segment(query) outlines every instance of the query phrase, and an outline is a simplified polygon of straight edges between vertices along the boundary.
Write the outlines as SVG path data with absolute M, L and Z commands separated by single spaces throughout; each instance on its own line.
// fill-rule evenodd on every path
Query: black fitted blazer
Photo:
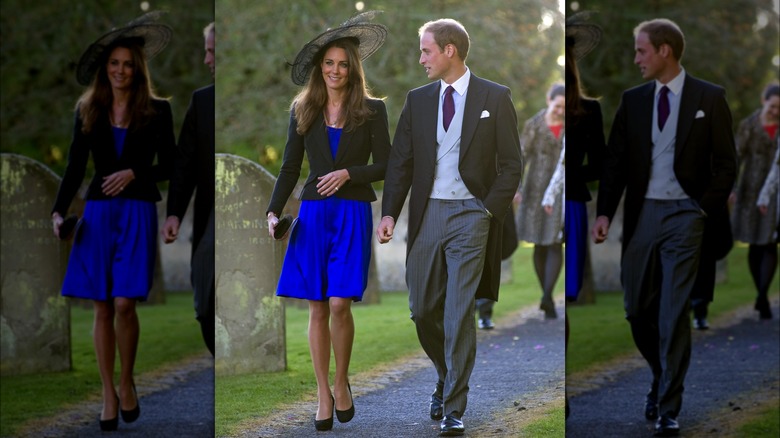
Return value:
M 96 172 L 90 183 L 86 197 L 87 200 L 111 199 L 101 189 L 104 177 L 121 170 L 132 169 L 136 177 L 117 197 L 155 202 L 162 199 L 156 183 L 169 179 L 172 168 L 175 145 L 171 107 L 167 100 L 153 100 L 152 104 L 156 113 L 146 125 L 138 128 L 132 128 L 128 131 L 121 156 L 117 156 L 110 122 L 107 114 L 101 115 L 96 121 L 91 132 L 86 134 L 82 132 L 82 120 L 76 111 L 74 132 L 68 155 L 68 164 L 60 186 L 52 213 L 57 212 L 64 217 L 84 178 L 88 159 L 91 152 Z M 157 164 L 153 163 L 157 156 Z
M 586 183 L 598 180 L 601 174 L 606 147 L 603 128 L 603 122 L 601 108 L 598 101 L 589 99 L 582 99 L 581 104 L 585 113 L 573 121 L 574 117 L 567 117 L 566 131 L 565 184 L 565 197 L 567 201 L 589 202 L 592 198 Z
M 314 200 L 325 199 L 317 191 L 318 178 L 335 170 L 346 169 L 349 173 L 350 179 L 334 196 L 344 199 L 372 202 L 378 199 L 370 183 L 384 179 L 390 148 L 389 131 L 386 108 L 383 101 L 374 99 L 365 99 L 368 105 L 375 113 L 367 122 L 351 131 L 344 130 L 341 136 L 335 161 L 332 156 L 323 115 L 321 114 L 315 119 L 308 133 L 303 136 L 297 133 L 297 122 L 293 111 L 291 115 L 281 169 L 266 213 L 271 212 L 280 215 L 299 178 L 304 154 L 308 157 L 310 170 L 301 195 L 301 200 Z M 368 164 L 370 156 L 372 163 Z

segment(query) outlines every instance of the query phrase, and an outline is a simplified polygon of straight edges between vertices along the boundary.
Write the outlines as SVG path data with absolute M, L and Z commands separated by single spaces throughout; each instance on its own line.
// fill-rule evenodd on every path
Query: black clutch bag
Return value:
M 63 222 L 60 226 L 59 231 L 59 238 L 64 241 L 71 239 L 75 233 L 75 231 L 80 220 L 76 215 L 71 215 L 66 217 Z
M 294 218 L 290 215 L 284 215 L 279 221 L 274 229 L 274 240 L 282 240 L 286 235 L 294 226 L 297 222 L 298 218 Z

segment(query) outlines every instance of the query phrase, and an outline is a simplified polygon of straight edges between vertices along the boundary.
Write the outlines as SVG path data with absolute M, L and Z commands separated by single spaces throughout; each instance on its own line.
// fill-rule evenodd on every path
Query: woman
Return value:
M 77 102 L 75 126 L 66 169 L 52 213 L 54 234 L 59 237 L 63 218 L 83 180 L 88 159 L 91 153 L 95 172 L 88 191 L 83 217 L 76 231 L 62 289 L 62 295 L 92 300 L 95 314 L 93 332 L 95 350 L 102 383 L 103 406 L 99 419 L 100 429 L 117 430 L 119 413 L 126 423 L 134 422 L 141 412 L 133 378 L 133 371 L 140 331 L 135 302 L 146 300 L 151 289 L 156 251 L 157 216 L 155 202 L 162 199 L 155 183 L 168 179 L 175 145 L 170 104 L 154 95 L 146 61 L 166 47 L 172 33 L 169 27 L 155 22 L 159 15 L 151 13 L 101 37 L 87 49 L 80 60 L 77 71 L 78 82 L 88 87 Z M 114 385 L 115 352 L 118 346 L 121 368 L 118 394 Z M 156 155 L 159 164 L 153 164 Z
M 290 239 L 276 295 L 308 300 L 309 308 L 308 340 L 317 383 L 318 408 L 314 421 L 316 430 L 331 430 L 333 423 L 333 410 L 340 422 L 350 422 L 355 412 L 348 375 L 354 332 L 351 303 L 361 300 L 367 284 L 371 245 L 372 223 L 371 202 L 377 199 L 370 183 L 383 180 L 390 148 L 386 110 L 383 102 L 372 98 L 367 89 L 361 62 L 381 46 L 386 36 L 386 27 L 369 22 L 375 13 L 363 13 L 315 38 L 300 51 L 292 70 L 293 83 L 305 86 L 292 102 L 288 138 L 279 175 L 267 211 L 269 234 L 273 236 L 281 213 L 299 177 L 304 153 L 309 157 L 310 171 L 301 195 L 302 202 L 297 224 L 288 232 Z M 336 370 L 332 393 L 328 382 L 331 345 L 335 356 Z
M 582 286 L 587 249 L 587 238 L 588 232 L 586 203 L 592 199 L 587 183 L 600 179 L 602 164 L 606 150 L 601 109 L 598 101 L 587 97 L 581 84 L 577 62 L 597 46 L 603 33 L 600 27 L 586 21 L 590 16 L 586 13 L 578 13 L 567 19 L 565 28 L 566 38 L 566 106 L 567 134 L 569 146 L 566 156 L 565 207 L 565 237 L 567 244 L 566 256 L 565 291 L 566 300 L 570 302 L 576 301 Z M 565 345 L 568 345 L 569 326 L 568 317 L 566 317 Z M 565 413 L 568 418 L 569 412 L 568 401 L 566 398 Z
M 554 84 L 547 94 L 547 107 L 526 122 L 521 138 L 521 145 L 523 160 L 527 167 L 524 180 L 516 197 L 520 203 L 517 221 L 519 239 L 534 244 L 534 266 L 543 291 L 540 307 L 545 313 L 546 318 L 557 318 L 552 293 L 562 266 L 562 202 L 556 202 L 552 213 L 547 215 L 541 205 L 544 193 L 552 177 L 561 152 L 564 123 L 565 87 L 560 84 Z
M 757 297 L 755 308 L 759 313 L 761 319 L 772 319 L 767 293 L 778 265 L 778 247 L 774 240 L 774 233 L 777 222 L 777 198 L 768 200 L 766 215 L 762 215 L 756 207 L 758 195 L 772 165 L 778 143 L 778 120 L 780 120 L 780 85 L 772 84 L 764 90 L 761 101 L 762 107 L 740 123 L 736 138 L 736 143 L 740 170 L 737 183 L 729 201 L 734 203 L 731 215 L 731 220 L 735 239 L 749 244 L 748 261 L 750 272 L 757 290 Z

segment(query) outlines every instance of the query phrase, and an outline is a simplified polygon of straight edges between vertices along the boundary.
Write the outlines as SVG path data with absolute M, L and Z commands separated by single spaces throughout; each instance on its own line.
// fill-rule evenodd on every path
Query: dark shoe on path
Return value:
M 708 323 L 706 319 L 707 318 L 694 318 L 693 327 L 698 330 L 707 330 L 709 327 Z
M 351 405 L 349 409 L 343 411 L 335 409 L 336 416 L 339 422 L 346 423 L 350 421 L 354 416 L 355 411 L 354 407 L 354 403 L 352 395 L 351 387 L 348 382 L 348 388 L 350 395 Z M 335 400 L 334 402 L 334 409 L 335 407 Z
M 133 391 L 136 401 L 136 407 L 130 410 L 122 410 L 120 404 L 120 411 L 122 419 L 126 423 L 131 423 L 137 420 L 140 415 L 140 401 L 137 395 L 135 384 L 133 382 Z
M 441 422 L 440 427 L 440 436 L 462 436 L 465 432 L 465 428 L 463 423 L 461 420 L 461 415 L 456 411 L 454 411 L 449 414 L 445 416 Z
M 650 394 L 646 398 L 645 403 L 644 414 L 646 419 L 649 420 L 654 421 L 658 419 L 658 406 L 656 398 Z
M 442 420 L 443 416 L 443 383 L 437 383 L 434 393 L 431 395 L 430 406 L 430 418 L 433 420 Z
M 772 314 L 770 305 L 768 299 L 765 297 L 761 298 L 758 298 L 754 307 L 755 309 L 759 311 L 759 315 L 760 319 L 772 319 Z
M 333 423 L 333 415 L 329 418 L 321 420 L 317 420 L 315 415 L 314 424 L 316 430 L 321 431 L 327 431 L 332 429 Z M 333 408 L 335 411 L 335 400 L 333 396 L 331 396 Z
M 669 436 L 675 436 L 679 435 L 680 430 L 678 422 L 675 419 L 668 415 L 662 415 L 657 421 L 654 428 L 654 436 L 660 436 L 664 437 Z
M 491 319 L 489 318 L 480 318 L 478 322 L 478 327 L 479 329 L 488 330 L 492 329 L 495 327 Z
M 554 301 L 550 299 L 543 298 L 540 304 L 539 308 L 545 312 L 545 319 L 557 319 L 557 313 L 555 307 Z
M 119 416 L 118 415 L 111 419 L 106 420 L 102 420 L 99 413 L 98 418 L 101 431 L 116 431 L 118 427 L 118 420 Z M 119 400 L 118 395 L 116 399 L 118 409 L 120 408 L 119 404 Z

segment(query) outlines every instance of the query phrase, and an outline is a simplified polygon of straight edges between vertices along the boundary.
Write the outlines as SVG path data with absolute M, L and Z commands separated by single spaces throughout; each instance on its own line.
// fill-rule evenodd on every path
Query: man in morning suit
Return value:
M 724 206 L 735 179 L 736 163 L 731 116 L 722 87 L 689 76 L 680 64 L 684 48 L 684 37 L 678 26 L 668 19 L 656 19 L 639 24 L 634 30 L 635 44 L 635 61 L 647 83 L 624 92 L 610 134 L 607 157 L 598 193 L 597 217 L 591 232 L 595 244 L 606 240 L 610 224 L 624 190 L 625 194 L 621 271 L 626 317 L 630 324 L 634 342 L 652 370 L 653 381 L 645 403 L 645 418 L 655 421 L 655 436 L 666 436 L 679 434 L 677 419 L 682 403 L 683 382 L 689 365 L 691 352 L 691 331 L 689 317 L 689 298 L 696 276 L 705 221 Z
M 407 249 L 407 280 L 411 313 L 421 345 L 436 368 L 438 379 L 430 404 L 430 418 L 441 421 L 440 432 L 442 436 L 462 435 L 465 429 L 461 418 L 466 408 L 469 379 L 475 362 L 476 330 L 474 318 L 475 297 L 497 299 L 500 270 L 502 225 L 522 172 L 516 116 L 509 88 L 480 78 L 470 72 L 465 63 L 469 47 L 469 36 L 462 24 L 449 18 L 425 23 L 419 30 L 421 55 L 419 59 L 432 83 L 409 92 L 396 129 L 385 179 L 381 221 L 377 229 L 379 243 L 389 242 L 407 194 L 411 188 Z
M 215 89 L 214 84 L 194 91 L 179 137 L 179 153 L 175 162 L 174 174 L 171 178 L 167 203 L 167 218 L 161 231 L 166 244 L 175 241 L 178 236 L 180 224 L 193 193 L 197 187 L 194 208 L 191 268 L 191 278 L 194 290 L 196 317 L 200 324 L 203 337 L 210 352 L 214 354 L 215 287 L 214 282 L 214 210 L 215 122 L 214 117 Z M 205 53 L 204 63 L 209 66 L 213 79 L 215 70 L 215 26 L 212 22 L 204 29 Z

